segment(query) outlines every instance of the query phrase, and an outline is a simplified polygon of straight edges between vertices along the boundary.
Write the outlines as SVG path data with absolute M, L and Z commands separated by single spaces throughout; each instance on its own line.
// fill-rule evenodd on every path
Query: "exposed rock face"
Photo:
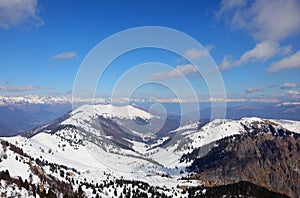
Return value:
M 292 197 L 300 197 L 300 135 L 289 131 L 273 123 L 267 121 L 263 123 L 255 123 L 249 126 L 244 126 L 249 133 L 227 137 L 216 142 L 217 146 L 212 148 L 206 156 L 195 157 L 195 151 L 193 154 L 194 161 L 188 170 L 195 173 L 190 177 L 203 181 L 205 185 L 213 186 L 217 185 L 235 183 L 241 181 L 248 181 L 267 188 L 273 191 L 288 195 Z

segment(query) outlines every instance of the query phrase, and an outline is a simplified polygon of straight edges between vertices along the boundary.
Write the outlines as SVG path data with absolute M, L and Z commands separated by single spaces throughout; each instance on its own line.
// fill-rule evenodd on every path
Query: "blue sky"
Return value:
M 0 78 L 0 94 L 4 96 L 45 95 L 49 96 L 66 95 L 71 92 L 76 74 L 84 58 L 93 47 L 106 38 L 125 29 L 143 26 L 162 26 L 171 28 L 184 32 L 206 47 L 221 72 L 228 99 L 254 99 L 258 101 L 300 101 L 300 2 L 296 0 L 275 0 L 271 2 L 266 0 L 249 1 L 245 0 L 235 0 L 219 1 L 215 0 L 193 1 L 176 0 L 172 1 L 149 1 L 143 0 L 121 1 L 87 1 L 79 0 L 75 2 L 70 0 L 1 0 L 0 5 L 0 65 L 1 69 Z M 110 94 L 113 87 L 121 75 L 136 65 L 147 62 L 161 62 L 175 68 L 187 69 L 188 73 L 183 73 L 197 91 L 198 95 L 204 100 L 209 96 L 209 92 L 202 78 L 193 77 L 191 69 L 188 62 L 180 60 L 179 56 L 163 50 L 143 49 L 125 54 L 111 64 L 98 85 L 97 94 L 101 96 Z M 154 85 L 148 85 L 137 90 L 140 96 L 173 97 L 169 89 Z M 166 76 L 164 80 L 179 84 L 181 79 L 170 75 L 166 72 L 159 73 Z M 150 65 L 142 74 L 148 77 L 156 73 Z

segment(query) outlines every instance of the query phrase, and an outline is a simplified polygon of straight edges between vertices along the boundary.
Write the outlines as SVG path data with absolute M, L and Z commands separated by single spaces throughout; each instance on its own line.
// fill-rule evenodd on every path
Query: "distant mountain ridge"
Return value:
M 240 119 L 244 117 L 259 117 L 267 119 L 279 119 L 296 120 L 300 121 L 300 104 L 296 103 L 298 104 L 290 103 L 292 104 L 277 104 L 255 105 L 241 105 L 234 107 L 228 107 L 226 110 L 226 118 L 229 119 Z M 200 116 L 202 118 L 209 118 L 210 116 L 211 108 L 207 108 L 202 110 L 201 109 Z
M 71 110 L 71 105 L 54 105 L 49 105 L 4 105 L 0 106 L 0 136 L 8 136 L 15 135 L 28 130 L 32 129 L 36 127 L 47 123 L 58 117 L 59 117 Z

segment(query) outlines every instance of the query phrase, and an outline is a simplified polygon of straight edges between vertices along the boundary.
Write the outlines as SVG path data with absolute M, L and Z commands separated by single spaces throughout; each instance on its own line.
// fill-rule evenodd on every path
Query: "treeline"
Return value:
M 17 178 L 12 178 L 10 175 L 8 170 L 4 171 L 0 171 L 0 180 L 5 180 L 7 186 L 15 184 L 20 191 L 23 187 L 24 188 L 28 191 L 29 195 L 36 197 L 36 195 L 38 195 L 42 198 L 55 198 L 60 197 L 56 195 L 61 193 L 63 194 L 63 198 L 84 198 L 85 196 L 84 192 L 82 191 L 81 187 L 77 190 L 73 192 L 74 191 L 70 191 L 66 192 L 62 191 L 57 192 L 58 187 L 59 188 L 61 189 L 64 185 L 63 183 L 57 183 L 57 184 L 56 188 L 55 185 L 50 185 L 50 188 L 46 189 L 43 184 L 34 184 L 30 182 L 28 182 L 26 178 L 23 182 L 23 180 L 21 177 Z M 14 186 L 12 189 L 14 190 Z
M 254 197 L 275 198 L 288 198 L 288 196 L 271 191 L 266 188 L 256 185 L 246 181 L 242 181 L 237 183 L 212 187 L 198 186 L 200 187 L 190 187 L 186 189 L 187 192 L 191 198 L 196 197 L 225 197 L 223 196 L 230 197 Z

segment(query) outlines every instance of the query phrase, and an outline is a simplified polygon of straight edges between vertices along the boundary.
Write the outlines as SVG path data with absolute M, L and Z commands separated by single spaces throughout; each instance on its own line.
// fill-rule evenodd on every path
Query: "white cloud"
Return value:
M 225 55 L 225 56 L 222 61 L 219 67 L 219 68 L 223 70 L 228 69 L 232 67 L 238 66 L 237 65 L 236 61 L 234 61 L 232 57 L 228 55 Z M 213 70 L 211 71 L 215 71 L 217 70 Z
M 279 44 L 275 42 L 268 41 L 264 41 L 257 44 L 256 45 L 252 50 L 247 51 L 243 54 L 238 62 L 239 64 L 243 64 L 249 61 L 262 60 L 266 60 L 273 57 L 280 51 Z
M 274 98 L 269 98 L 265 99 L 263 98 L 255 99 L 251 98 L 253 99 L 248 100 L 252 102 L 267 103 L 275 103 L 279 102 L 279 100 Z
M 65 52 L 58 54 L 54 55 L 53 58 L 53 59 L 57 60 L 72 59 L 78 56 L 76 52 L 72 51 L 70 52 Z
M 254 1 L 250 0 L 223 0 L 218 15 L 220 18 L 224 18 L 231 23 L 233 28 L 244 29 L 248 31 L 255 39 L 262 40 L 272 40 L 276 41 L 283 40 L 300 32 L 300 0 L 272 0 L 272 3 L 268 0 L 258 0 Z
M 264 88 L 248 88 L 247 90 L 246 88 L 246 93 L 249 93 L 260 92 L 264 91 Z
M 280 87 L 282 89 L 286 89 L 295 88 L 296 86 L 296 84 L 294 83 L 283 83 L 285 84 Z
M 190 75 L 195 74 L 198 72 L 198 68 L 195 66 L 191 64 L 186 64 L 184 65 L 180 65 L 175 68 L 175 69 L 168 71 L 164 72 L 160 72 L 152 74 L 148 79 L 151 80 L 164 80 L 174 78 L 178 78 L 186 76 L 192 76 Z
M 210 52 L 216 48 L 215 45 L 211 44 L 207 44 L 209 45 L 205 45 L 205 49 L 209 52 Z
M 185 56 L 189 59 L 191 60 L 195 60 L 200 58 L 208 56 L 210 51 L 212 51 L 215 47 L 216 46 L 209 44 L 211 45 L 207 45 L 204 47 L 206 48 L 201 50 L 197 49 L 189 49 L 185 52 Z M 180 61 L 182 60 L 184 59 L 180 59 Z
M 292 45 L 290 45 L 292 44 L 288 45 L 284 47 L 281 48 L 281 55 L 287 55 L 291 53 L 292 51 Z
M 270 72 L 277 72 L 281 70 L 290 69 L 300 68 L 300 50 L 294 54 L 290 56 L 284 58 L 278 61 L 273 63 L 268 70 Z
M 269 41 L 262 41 L 264 42 L 257 43 L 255 47 L 252 49 L 247 51 L 241 56 L 239 60 L 233 60 L 232 57 L 231 57 L 227 55 L 224 57 L 220 66 L 221 69 L 228 69 L 232 67 L 239 66 L 243 64 L 245 64 L 250 61 L 256 61 L 260 60 L 261 61 L 265 61 L 273 57 L 278 54 L 285 53 L 286 53 L 287 49 L 287 47 L 280 48 L 279 44 L 277 42 Z
M 300 95 L 300 92 L 296 91 L 287 91 L 286 94 L 296 96 Z
M 220 12 L 219 10 L 219 15 L 222 15 L 231 10 L 234 9 L 241 7 L 243 7 L 246 3 L 246 1 L 244 0 L 222 0 L 221 5 Z
M 0 0 L 0 26 L 5 29 L 8 29 L 13 26 L 17 26 L 22 23 L 24 23 L 32 25 L 39 26 L 44 24 L 44 22 L 39 15 L 38 6 L 38 0 Z
M 205 50 L 190 49 L 186 51 L 185 54 L 186 57 L 192 60 L 198 59 L 202 57 L 204 57 L 208 55 L 208 51 L 206 50 Z
M 222 102 L 246 102 L 247 100 L 243 98 L 216 98 L 210 97 L 209 99 L 197 101 L 200 102 L 213 102 L 211 103 L 217 102 L 215 103 Z
M 287 91 L 280 93 L 277 97 L 281 99 L 282 102 L 298 102 L 300 98 L 300 92 L 298 91 L 291 90 Z

